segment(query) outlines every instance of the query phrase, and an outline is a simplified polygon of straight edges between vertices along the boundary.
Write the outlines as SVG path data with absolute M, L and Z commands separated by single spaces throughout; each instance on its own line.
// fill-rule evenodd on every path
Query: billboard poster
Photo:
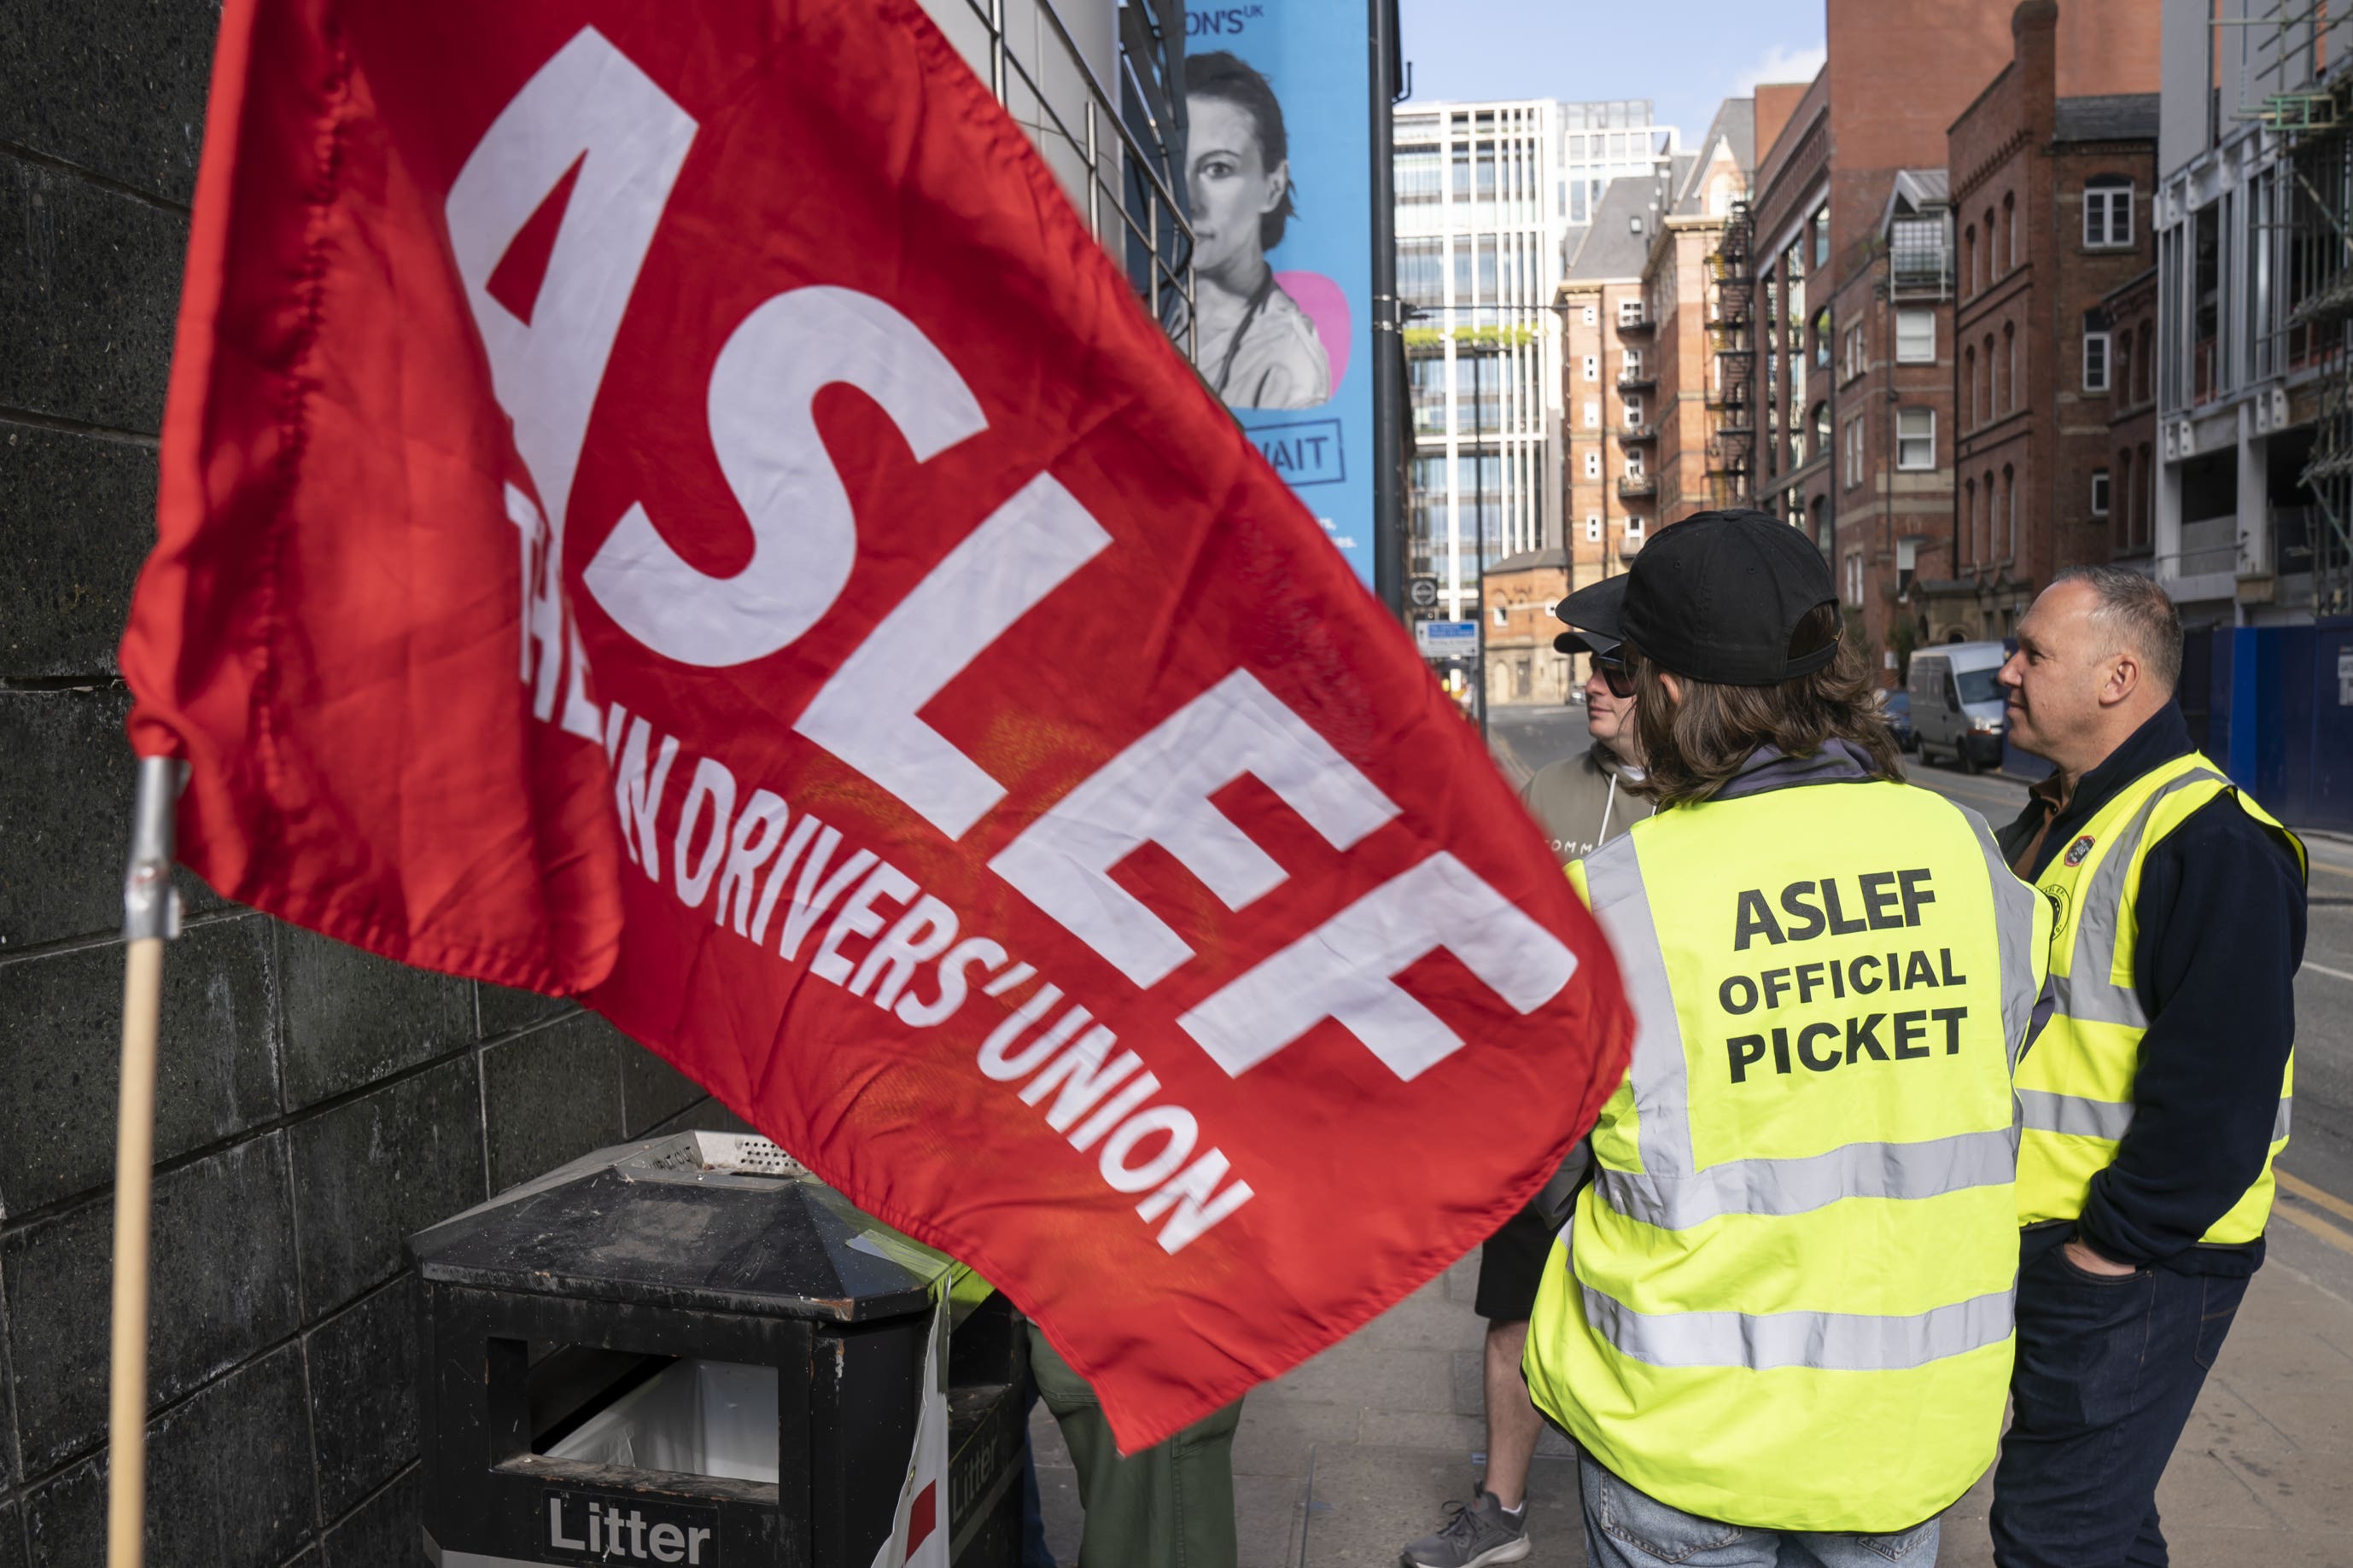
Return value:
M 1364 0 L 1264 0 L 1187 10 L 1185 73 L 1188 125 L 1186 177 L 1195 237 L 1196 366 L 1368 586 L 1375 581 L 1374 400 L 1371 337 L 1373 208 L 1368 21 Z

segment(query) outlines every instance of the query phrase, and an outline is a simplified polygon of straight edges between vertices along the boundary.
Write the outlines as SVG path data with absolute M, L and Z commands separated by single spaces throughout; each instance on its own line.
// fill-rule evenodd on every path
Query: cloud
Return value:
M 1767 49 L 1751 67 L 1737 75 L 1733 91 L 1736 95 L 1751 94 L 1759 83 L 1810 83 L 1827 61 L 1826 46 L 1818 44 L 1800 47 L 1776 46 Z

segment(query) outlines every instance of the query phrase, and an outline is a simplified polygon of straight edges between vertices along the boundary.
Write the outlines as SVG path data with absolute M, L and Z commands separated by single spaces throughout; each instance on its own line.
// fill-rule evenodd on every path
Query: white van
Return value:
M 1906 686 L 1911 695 L 1911 718 L 1920 756 L 1926 763 L 1941 752 L 1947 753 L 1970 772 L 2000 763 L 2005 724 L 2004 692 L 1994 678 L 2008 656 L 2001 642 L 1981 641 L 1942 645 L 1918 650 L 1911 658 Z

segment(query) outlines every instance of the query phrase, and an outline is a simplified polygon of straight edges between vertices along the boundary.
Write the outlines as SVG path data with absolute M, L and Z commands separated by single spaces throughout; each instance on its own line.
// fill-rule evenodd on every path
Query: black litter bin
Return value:
M 907 1499 L 906 1535 L 964 1568 L 1008 1568 L 1019 1561 L 1020 1469 L 1028 1379 L 1025 1326 L 1008 1303 L 964 1268 L 867 1217 L 764 1138 L 687 1133 L 601 1151 L 410 1238 L 423 1289 L 424 1553 L 440 1568 L 532 1563 L 684 1564 L 691 1568 L 873 1568 Z M 910 1463 L 926 1415 L 945 1431 L 944 1470 L 929 1488 L 909 1488 Z M 927 1353 L 944 1330 L 945 1367 L 926 1391 Z

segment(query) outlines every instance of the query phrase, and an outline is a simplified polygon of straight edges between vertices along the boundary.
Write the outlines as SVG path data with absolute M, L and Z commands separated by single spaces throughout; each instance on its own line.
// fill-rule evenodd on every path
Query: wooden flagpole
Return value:
M 110 1419 L 108 1568 L 140 1568 L 143 1556 L 150 1242 L 156 1058 L 164 942 L 179 934 L 179 905 L 171 883 L 174 808 L 184 773 L 182 764 L 169 758 L 140 758 L 131 847 L 124 887 L 125 990 L 119 1107 Z

